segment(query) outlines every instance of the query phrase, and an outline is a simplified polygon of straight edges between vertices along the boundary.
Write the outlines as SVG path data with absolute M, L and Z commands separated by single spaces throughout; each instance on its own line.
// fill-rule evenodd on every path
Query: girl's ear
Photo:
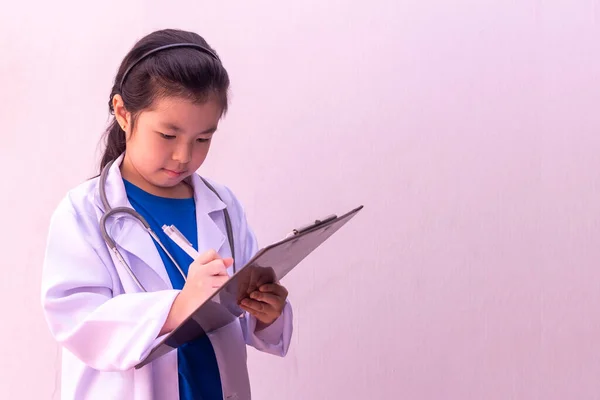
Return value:
M 126 136 L 128 136 L 130 125 L 131 127 L 131 115 L 126 109 L 122 98 L 119 94 L 115 94 L 112 100 L 112 104 L 114 112 L 115 117 L 122 130 L 126 133 Z

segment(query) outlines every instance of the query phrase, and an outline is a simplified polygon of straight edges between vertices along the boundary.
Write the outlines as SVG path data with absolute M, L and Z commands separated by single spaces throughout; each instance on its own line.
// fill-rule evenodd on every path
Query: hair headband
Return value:
M 124 83 L 127 76 L 133 68 L 143 60 L 152 55 L 159 52 L 167 49 L 176 48 L 193 48 L 198 50 L 213 57 L 215 60 L 220 61 L 217 55 L 212 51 L 204 46 L 192 43 L 176 43 L 174 44 L 164 45 L 147 52 L 144 54 L 133 63 L 129 67 L 124 73 L 120 83 L 119 88 L 121 92 Z

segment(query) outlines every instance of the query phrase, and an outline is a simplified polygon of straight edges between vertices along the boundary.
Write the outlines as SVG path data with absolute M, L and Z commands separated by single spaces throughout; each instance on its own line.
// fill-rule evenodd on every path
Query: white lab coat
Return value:
M 103 209 L 98 190 L 99 178 L 94 178 L 71 190 L 58 206 L 51 219 L 42 279 L 42 304 L 51 332 L 62 347 L 62 399 L 77 400 L 172 400 L 179 399 L 178 382 L 177 351 L 172 351 L 137 371 L 134 366 L 147 355 L 155 343 L 178 291 L 173 289 L 163 263 L 152 239 L 142 227 L 129 216 L 120 214 L 107 222 L 108 231 L 118 244 L 125 259 L 148 292 L 142 292 L 107 247 L 100 233 L 99 222 Z M 292 333 L 292 311 L 288 302 L 280 319 L 268 328 L 255 333 L 256 319 L 250 315 L 208 334 L 216 353 L 225 399 L 251 399 L 246 357 L 246 344 L 268 353 L 283 356 L 287 353 Z M 223 202 L 195 174 L 189 178 L 194 190 L 199 252 L 215 248 L 223 258 L 230 255 L 222 209 L 228 208 L 234 233 L 237 267 L 243 266 L 258 251 L 256 239 L 248 225 L 242 207 L 229 189 L 211 181 Z M 131 206 L 127 198 L 119 168 L 122 156 L 112 166 L 107 177 L 106 194 L 111 207 Z

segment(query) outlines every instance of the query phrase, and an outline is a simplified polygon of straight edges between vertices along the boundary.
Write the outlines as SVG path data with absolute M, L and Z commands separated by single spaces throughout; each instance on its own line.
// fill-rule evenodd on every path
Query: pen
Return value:
M 163 225 L 162 229 L 167 236 L 174 242 L 194 260 L 199 256 L 199 253 L 194 249 L 192 245 L 178 229 L 174 225 L 166 226 L 168 225 Z

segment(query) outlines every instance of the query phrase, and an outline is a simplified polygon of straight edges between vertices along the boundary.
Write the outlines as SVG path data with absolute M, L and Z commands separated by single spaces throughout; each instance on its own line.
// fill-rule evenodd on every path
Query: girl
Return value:
M 139 41 L 124 59 L 118 71 L 110 97 L 109 108 L 114 117 L 107 133 L 107 147 L 101 162 L 101 171 L 105 170 L 104 197 L 101 192 L 102 180 L 97 177 L 71 190 L 58 206 L 51 219 L 42 280 L 42 304 L 51 332 L 62 347 L 62 399 L 134 399 L 251 399 L 246 359 L 246 344 L 265 352 L 283 356 L 287 353 L 292 331 L 292 314 L 285 288 L 276 283 L 263 285 L 241 303 L 246 315 L 153 361 L 140 369 L 134 368 L 163 336 L 171 331 L 228 279 L 234 262 L 239 269 L 258 251 L 257 242 L 239 202 L 227 187 L 200 178 L 195 172 L 205 160 L 219 121 L 227 110 L 228 74 L 213 49 L 197 34 L 175 30 L 153 32 Z M 101 230 L 100 218 L 108 211 L 107 204 L 113 208 L 122 206 L 132 208 L 144 217 L 173 259 L 149 235 L 142 225 L 127 213 L 106 217 L 106 231 L 116 243 L 123 260 L 111 252 Z M 195 261 L 167 237 L 160 227 L 174 224 L 201 254 Z M 226 212 L 231 229 L 226 229 Z

